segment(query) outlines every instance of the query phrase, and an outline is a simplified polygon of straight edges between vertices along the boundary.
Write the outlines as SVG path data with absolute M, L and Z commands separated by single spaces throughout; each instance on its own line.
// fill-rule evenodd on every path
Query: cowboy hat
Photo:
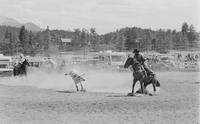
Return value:
M 133 53 L 139 53 L 139 50 L 138 49 L 134 49 Z

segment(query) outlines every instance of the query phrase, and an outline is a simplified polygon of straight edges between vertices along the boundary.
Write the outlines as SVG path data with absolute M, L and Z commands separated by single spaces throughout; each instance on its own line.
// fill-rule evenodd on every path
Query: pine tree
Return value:
M 12 55 L 13 55 L 14 51 L 14 40 L 13 36 L 11 32 L 9 32 L 9 45 L 8 43 L 9 47 L 9 54 Z
M 18 52 L 26 53 L 28 49 L 27 47 L 28 37 L 28 33 L 25 28 L 25 26 L 23 26 L 20 28 L 19 37 L 20 42 L 18 46 L 18 47 L 22 47 L 18 49 L 21 50 Z
M 184 35 L 186 35 L 189 29 L 189 27 L 187 23 L 185 21 L 182 26 L 181 31 L 183 34 Z
M 48 52 L 51 42 L 51 37 L 49 28 L 47 25 L 47 28 L 44 33 L 45 33 L 44 36 L 44 40 L 43 44 L 44 48 L 44 52 Z
M 28 51 L 27 49 L 27 53 L 32 55 L 36 53 L 34 53 L 34 47 L 33 49 L 34 45 L 33 47 L 34 42 L 33 44 L 34 40 L 34 36 L 31 30 L 29 33 L 29 37 L 27 45 Z
M 4 39 L 9 39 L 9 33 L 8 29 L 6 29 L 4 37 L 6 38 Z

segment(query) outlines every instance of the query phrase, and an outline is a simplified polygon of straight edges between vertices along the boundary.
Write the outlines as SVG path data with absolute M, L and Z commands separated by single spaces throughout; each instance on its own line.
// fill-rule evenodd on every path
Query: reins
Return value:
M 135 63 L 133 64 L 132 65 L 132 69 L 134 65 L 135 66 L 137 64 L 138 64 L 138 67 L 139 65 L 141 69 L 137 70 L 139 71 L 133 71 L 136 72 L 144 72 L 146 78 L 147 77 L 148 77 L 147 73 L 144 68 L 140 63 Z M 134 69 L 133 68 L 133 70 L 134 70 Z

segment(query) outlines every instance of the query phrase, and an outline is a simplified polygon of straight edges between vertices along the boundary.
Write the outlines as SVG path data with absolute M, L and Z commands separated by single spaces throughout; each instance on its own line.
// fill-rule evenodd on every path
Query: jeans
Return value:
M 144 68 L 148 75 L 154 74 L 154 72 L 150 69 L 146 63 L 144 63 L 142 64 Z

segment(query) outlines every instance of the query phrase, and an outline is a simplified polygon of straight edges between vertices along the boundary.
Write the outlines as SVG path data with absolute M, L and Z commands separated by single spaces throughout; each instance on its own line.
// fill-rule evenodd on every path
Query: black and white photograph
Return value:
M 0 124 L 200 124 L 200 0 L 0 0 Z

